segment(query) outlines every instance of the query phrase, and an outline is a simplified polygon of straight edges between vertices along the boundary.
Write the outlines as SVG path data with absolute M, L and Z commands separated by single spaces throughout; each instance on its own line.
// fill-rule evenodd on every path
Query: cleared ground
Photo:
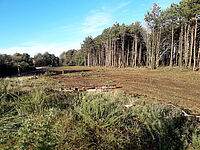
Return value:
M 65 87 L 63 88 L 78 86 L 92 86 L 111 85 L 115 84 L 116 86 L 122 88 L 116 89 L 126 93 L 134 96 L 138 96 L 142 99 L 155 101 L 166 104 L 171 103 L 176 104 L 187 109 L 195 111 L 200 112 L 200 72 L 194 72 L 190 70 L 183 68 L 176 67 L 172 68 L 168 67 L 162 67 L 156 70 L 152 70 L 148 68 L 116 68 L 94 67 L 60 67 L 56 68 L 48 68 L 51 70 L 61 71 L 65 70 L 66 73 L 63 74 L 53 75 L 46 77 L 40 76 L 37 80 L 31 79 L 27 76 L 26 85 L 20 83 L 21 87 L 25 88 L 34 86 L 55 87 Z M 18 80 L 26 79 L 23 77 Z

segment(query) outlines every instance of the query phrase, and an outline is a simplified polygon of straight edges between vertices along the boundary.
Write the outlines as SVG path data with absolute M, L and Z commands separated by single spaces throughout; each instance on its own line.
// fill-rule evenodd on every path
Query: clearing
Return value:
M 48 68 L 44 68 L 48 70 L 60 72 L 59 74 L 53 75 L 51 74 L 47 76 L 42 75 L 37 77 L 39 79 L 34 79 L 30 77 L 21 77 L 15 80 L 11 77 L 12 86 L 16 85 L 20 86 L 25 89 L 35 87 L 53 88 L 57 88 L 62 87 L 62 88 L 90 86 L 115 85 L 122 88 L 116 89 L 128 94 L 146 100 L 155 101 L 166 104 L 171 103 L 176 104 L 186 109 L 194 110 L 192 111 L 196 112 L 200 112 L 200 72 L 194 72 L 188 69 L 177 67 L 161 67 L 156 70 L 152 70 L 148 68 L 117 68 L 95 67 L 80 67 L 77 66 L 73 67 L 66 67 Z M 61 75 L 60 73 L 64 71 Z

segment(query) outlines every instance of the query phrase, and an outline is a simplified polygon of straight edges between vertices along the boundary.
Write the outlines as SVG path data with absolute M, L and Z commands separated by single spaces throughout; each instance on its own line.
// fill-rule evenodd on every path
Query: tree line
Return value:
M 148 66 L 154 69 L 158 68 L 160 66 L 183 66 L 197 70 L 200 68 L 200 11 L 200 0 L 183 0 L 177 4 L 172 3 L 170 7 L 164 10 L 155 3 L 151 9 L 145 14 L 144 19 L 146 24 L 142 26 L 138 21 L 129 25 L 122 24 L 120 25 L 117 21 L 113 26 L 103 30 L 103 33 L 94 38 L 90 36 L 86 37 L 81 45 L 81 50 L 76 50 L 72 49 L 62 53 L 59 58 L 54 55 L 47 52 L 43 54 L 39 53 L 33 57 L 26 53 L 22 54 L 17 53 L 13 55 L 0 54 L 0 76 L 16 73 L 20 65 L 22 72 L 35 69 L 35 67 L 46 66 L 58 66 L 62 65 L 75 66 L 75 65 L 80 66 L 82 65 L 87 66 L 96 66 L 119 67 L 129 67 Z
M 33 57 L 26 53 L 21 54 L 19 53 L 15 53 L 14 55 L 0 54 L 0 77 L 18 73 L 20 68 L 20 72 L 24 72 L 28 71 L 35 70 L 36 67 L 47 66 L 56 67 L 62 65 L 72 66 L 79 65 L 84 65 L 84 58 L 81 50 L 70 50 L 66 52 L 64 52 L 58 57 L 53 54 L 46 52 L 43 54 L 39 53 L 37 54 Z
M 146 25 L 142 26 L 140 22 L 136 22 L 129 25 L 124 24 L 120 25 L 116 22 L 113 26 L 103 30 L 102 34 L 94 38 L 90 36 L 86 37 L 81 46 L 84 56 L 84 64 L 88 66 L 102 66 L 121 67 L 125 67 L 148 66 L 154 69 L 160 66 L 180 66 L 191 67 L 196 71 L 200 66 L 200 44 L 199 40 L 200 30 L 199 24 L 200 24 L 200 0 L 183 0 L 177 4 L 172 3 L 170 7 L 164 10 L 155 3 L 151 9 L 146 13 L 144 18 Z
M 33 58 L 31 58 L 27 53 L 19 54 L 21 53 L 17 53 L 13 55 L 1 54 L 0 55 L 0 76 L 4 76 L 8 75 L 15 74 L 18 72 L 19 66 L 21 71 L 21 72 L 33 70 L 35 69 L 33 62 Z

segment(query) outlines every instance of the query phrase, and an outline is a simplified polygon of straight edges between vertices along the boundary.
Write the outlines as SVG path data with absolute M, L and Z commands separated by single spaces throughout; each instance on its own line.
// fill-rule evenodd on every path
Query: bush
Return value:
M 189 148 L 189 146 L 194 145 L 194 148 L 197 148 L 199 143 L 198 139 L 199 137 L 195 129 L 198 124 L 196 120 L 184 117 L 180 111 L 172 108 L 168 106 L 164 106 L 156 104 L 147 103 L 142 101 L 134 101 L 130 102 L 135 106 L 131 108 L 126 110 L 123 106 L 128 100 L 126 97 L 115 95 L 108 96 L 99 94 L 95 95 L 86 94 L 79 97 L 74 110 L 78 113 L 73 117 L 74 119 L 68 120 L 68 124 L 67 135 L 72 135 L 65 138 L 68 144 L 66 144 L 67 148 L 77 148 L 84 147 L 96 149 L 120 149 L 118 148 L 127 149 L 182 149 Z

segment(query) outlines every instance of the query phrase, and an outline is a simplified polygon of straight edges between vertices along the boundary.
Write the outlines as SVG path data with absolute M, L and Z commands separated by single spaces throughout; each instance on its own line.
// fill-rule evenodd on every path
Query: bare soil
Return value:
M 55 83 L 61 83 L 66 85 L 66 87 L 83 86 L 93 86 L 112 85 L 114 84 L 121 88 L 117 89 L 131 95 L 138 95 L 142 99 L 159 102 L 164 104 L 171 103 L 176 104 L 187 109 L 195 111 L 200 112 L 200 72 L 194 72 L 188 69 L 176 67 L 172 68 L 168 67 L 162 67 L 156 70 L 152 70 L 148 68 L 116 68 L 94 67 L 59 67 L 57 68 L 51 68 L 51 70 L 60 71 L 64 70 L 67 73 L 50 76 L 50 80 Z

